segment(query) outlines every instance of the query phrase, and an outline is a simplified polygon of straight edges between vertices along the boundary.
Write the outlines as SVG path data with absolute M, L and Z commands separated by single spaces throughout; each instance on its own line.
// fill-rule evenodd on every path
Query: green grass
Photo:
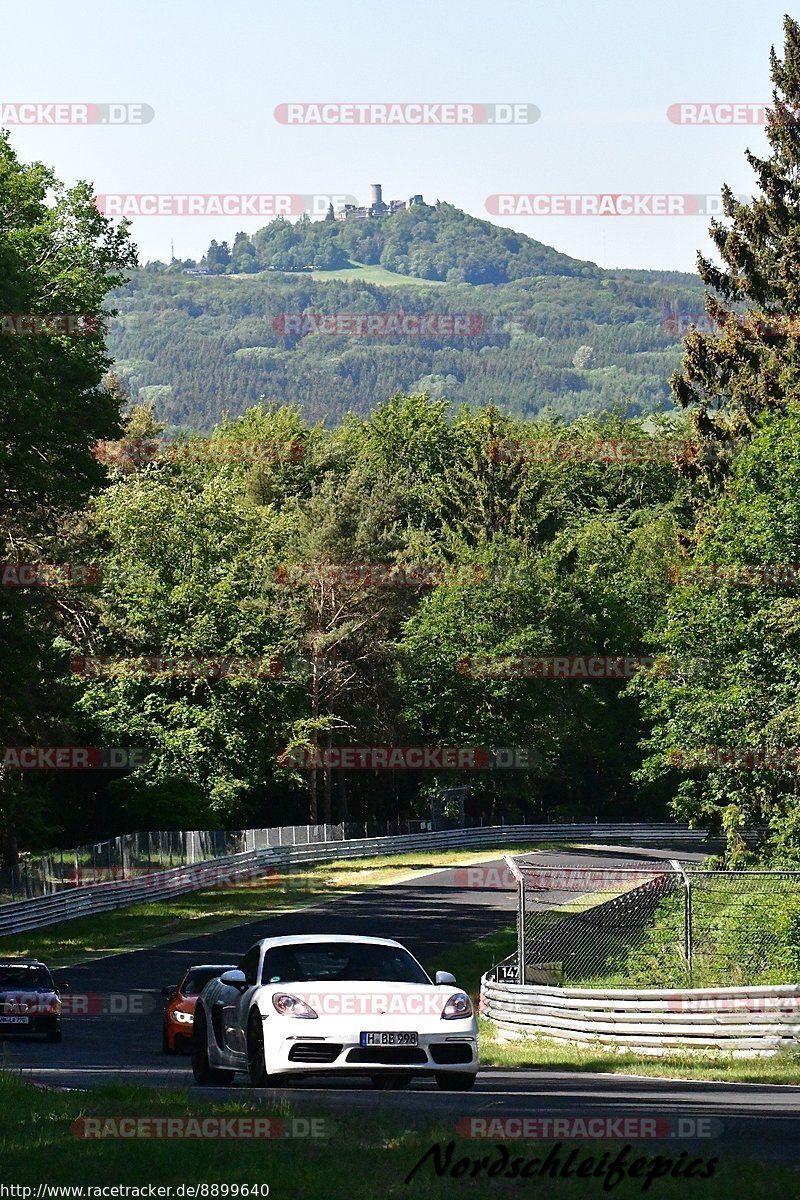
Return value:
M 334 280 L 371 283 L 389 287 L 407 285 L 425 287 L 445 287 L 445 282 L 391 272 L 380 266 L 355 264 L 351 267 L 334 270 L 319 270 L 301 273 L 303 277 L 309 276 L 318 281 Z
M 601 1044 L 587 1047 L 573 1046 L 543 1037 L 526 1038 L 516 1042 L 499 1042 L 497 1029 L 494 1023 L 481 1019 L 481 1061 L 485 1066 L 537 1068 L 550 1071 L 572 1071 L 619 1074 L 759 1084 L 800 1084 L 800 1050 L 783 1052 L 775 1057 L 746 1059 L 734 1058 L 731 1053 L 690 1051 L 653 1056 L 622 1052 Z
M 517 938 L 515 924 L 503 927 L 490 935 L 474 941 L 454 946 L 447 952 L 437 954 L 435 963 L 431 960 L 422 962 L 428 972 L 438 970 L 447 970 L 454 974 L 460 987 L 474 997 L 479 995 L 482 975 L 494 964 L 514 953 L 517 947 Z
M 528 1181 L 462 1177 L 437 1176 L 429 1159 L 407 1184 L 403 1182 L 433 1145 L 455 1141 L 452 1163 L 464 1156 L 498 1161 L 499 1153 L 494 1142 L 464 1140 L 455 1136 L 456 1117 L 428 1126 L 423 1110 L 414 1118 L 415 1129 L 406 1128 L 407 1121 L 376 1108 L 352 1114 L 302 1108 L 297 1116 L 324 1121 L 325 1138 L 276 1140 L 142 1139 L 78 1139 L 70 1127 L 78 1118 L 163 1117 L 275 1117 L 291 1122 L 293 1109 L 285 1102 L 232 1099 L 213 1103 L 186 1092 L 152 1090 L 113 1085 L 87 1093 L 57 1092 L 33 1087 L 7 1075 L 0 1075 L 0 1177 L 5 1185 L 172 1185 L 187 1184 L 270 1185 L 270 1196 L 311 1200 L 366 1200 L 404 1196 L 436 1199 L 455 1196 L 530 1195 L 537 1191 L 569 1200 L 604 1195 L 601 1182 L 572 1177 Z M 677 1143 L 661 1151 L 676 1163 L 682 1150 L 689 1151 L 684 1167 L 692 1157 L 719 1158 L 713 1177 L 689 1185 L 692 1193 L 715 1200 L 752 1200 L 753 1196 L 784 1200 L 797 1194 L 796 1172 L 788 1168 L 767 1168 L 733 1161 L 712 1142 L 700 1146 Z M 576 1151 L 573 1168 L 591 1156 L 596 1163 L 604 1149 L 615 1158 L 623 1144 L 563 1143 L 559 1152 L 562 1164 L 571 1151 Z M 668 1177 L 655 1180 L 646 1194 L 666 1200 L 685 1200 L 687 1181 Z M 545 1157 L 551 1143 L 508 1142 L 510 1158 Z M 613 1186 L 613 1194 L 623 1200 L 643 1194 L 642 1177 Z M 631 1145 L 627 1159 L 646 1158 L 645 1172 L 659 1151 L 644 1141 Z
M 0 938 L 0 955 L 36 956 L 56 968 L 95 957 L 155 945 L 230 927 L 261 917 L 298 909 L 437 870 L 496 858 L 508 853 L 530 853 L 539 846 L 522 847 L 473 850 L 416 851 L 361 860 L 339 860 L 302 871 L 295 870 L 248 888 L 206 890 L 51 925 L 27 933 Z

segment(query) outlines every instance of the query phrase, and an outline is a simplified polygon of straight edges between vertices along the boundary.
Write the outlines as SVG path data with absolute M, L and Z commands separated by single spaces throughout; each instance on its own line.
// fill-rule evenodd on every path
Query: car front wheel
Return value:
M 207 1025 L 205 1014 L 199 1007 L 194 1020 L 192 1051 L 192 1068 L 195 1081 L 200 1084 L 217 1085 L 224 1085 L 230 1083 L 233 1079 L 235 1074 L 234 1070 L 215 1068 L 211 1066 L 208 1058 Z

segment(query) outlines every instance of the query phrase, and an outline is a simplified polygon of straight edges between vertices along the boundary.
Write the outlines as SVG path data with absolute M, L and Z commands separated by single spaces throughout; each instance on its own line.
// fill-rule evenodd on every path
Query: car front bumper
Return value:
M 7 1018 L 0 1017 L 0 1036 L 5 1036 L 9 1034 L 25 1035 L 60 1032 L 61 1028 L 61 1016 L 57 1014 L 28 1014 L 24 1020 L 16 1020 L 11 1021 Z
M 352 1028 L 323 1035 L 303 1031 L 280 1037 L 269 1036 L 265 1027 L 265 1061 L 268 1074 L 309 1074 L 326 1073 L 371 1075 L 386 1072 L 397 1072 L 409 1075 L 429 1075 L 440 1072 L 476 1073 L 479 1065 L 478 1033 L 472 1028 L 419 1033 L 417 1046 L 361 1046 L 360 1031 Z M 470 1026 L 472 1022 L 453 1022 Z

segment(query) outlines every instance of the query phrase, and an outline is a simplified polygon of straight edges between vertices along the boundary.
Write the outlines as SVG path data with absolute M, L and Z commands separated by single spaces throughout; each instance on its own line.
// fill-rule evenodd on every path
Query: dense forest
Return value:
M 424 816 L 437 786 L 469 783 L 468 813 L 492 819 L 688 818 L 727 829 L 732 860 L 743 857 L 742 827 L 763 827 L 773 862 L 800 856 L 799 602 L 793 593 L 800 555 L 800 365 L 797 245 L 800 238 L 800 126 L 777 120 L 768 126 L 769 158 L 750 158 L 761 193 L 745 205 L 723 188 L 724 217 L 710 227 L 717 260 L 699 256 L 696 284 L 651 273 L 601 272 L 546 257 L 537 275 L 521 275 L 504 259 L 507 282 L 389 287 L 261 272 L 248 279 L 188 277 L 180 266 L 136 271 L 128 233 L 96 211 L 88 183 L 65 190 L 48 170 L 20 163 L 6 137 L 0 138 L 0 293 L 6 313 L 83 313 L 97 320 L 97 333 L 0 338 L 0 734 L 0 820 L 4 853 L 140 828 L 286 824 L 298 820 Z M 272 321 L 283 312 L 382 312 L 390 302 L 409 311 L 482 313 L 487 322 L 475 345 L 456 347 L 278 334 Z M 399 768 L 331 765 L 324 754 L 369 746 L 525 751 L 514 766 Z M 147 756 L 133 771 L 24 770 L 13 747 L 133 747 Z M 787 18 L 787 60 L 772 60 L 777 105 L 800 106 L 800 26 Z M 513 250 L 500 233 L 441 208 L 402 226 L 407 242 L 432 219 Z M 662 314 L 697 307 L 701 288 L 711 324 L 678 340 Z M 550 671 L 544 661 L 635 660 L 634 671 Z M 123 316 L 105 345 L 108 296 L 116 296 Z M 394 236 L 388 227 L 372 261 L 382 263 Z
M 667 378 L 680 362 L 681 328 L 672 317 L 676 312 L 690 318 L 704 312 L 699 281 L 676 273 L 549 271 L 494 284 L 433 284 L 373 270 L 289 274 L 267 271 L 245 277 L 185 275 L 182 268 L 152 265 L 138 272 L 113 299 L 120 311 L 108 334 L 118 373 L 137 402 L 155 404 L 161 418 L 176 430 L 209 430 L 224 413 L 237 416 L 262 399 L 299 406 L 308 420 L 337 424 L 349 412 L 365 415 L 394 392 L 427 393 L 476 408 L 492 403 L 520 416 L 556 416 L 566 421 L 608 409 L 633 417 L 672 407 Z M 316 332 L 310 320 L 295 334 L 285 315 L 470 314 L 473 318 L 466 333 L 433 327 L 414 335 L 390 332 L 361 336 L 345 332 Z M 400 213 L 382 223 L 400 220 Z

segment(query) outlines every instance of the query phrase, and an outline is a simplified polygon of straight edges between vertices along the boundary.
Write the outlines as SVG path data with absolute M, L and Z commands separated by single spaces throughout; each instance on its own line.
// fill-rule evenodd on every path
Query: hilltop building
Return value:
M 416 206 L 425 206 L 423 197 L 420 193 L 410 197 L 408 201 L 392 200 L 387 203 L 383 200 L 381 183 L 370 184 L 370 193 L 371 201 L 369 206 L 359 206 L 348 204 L 336 214 L 336 220 L 363 220 L 369 217 L 378 217 L 390 216 L 397 212 Z

